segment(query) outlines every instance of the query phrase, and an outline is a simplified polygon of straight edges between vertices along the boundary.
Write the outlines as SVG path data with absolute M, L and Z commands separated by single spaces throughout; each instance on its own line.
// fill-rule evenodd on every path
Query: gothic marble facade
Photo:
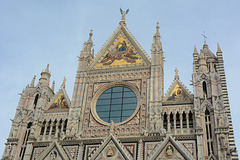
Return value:
M 125 11 L 117 29 L 95 56 L 94 54 L 92 38 L 93 34 L 91 30 L 88 41 L 84 43 L 79 59 L 72 99 L 70 100 L 65 90 L 65 78 L 58 92 L 54 92 L 54 83 L 49 88 L 50 76 L 49 65 L 42 73 L 39 81 L 35 86 L 35 77 L 22 93 L 17 108 L 5 149 L 2 159 L 24 160 L 35 159 L 93 160 L 120 159 L 156 160 L 168 159 L 191 160 L 195 159 L 202 160 L 208 159 L 223 160 L 238 159 L 233 134 L 223 61 L 222 52 L 218 44 L 216 55 L 212 53 L 205 42 L 199 54 L 195 46 L 193 57 L 193 72 L 192 76 L 193 94 L 181 82 L 177 68 L 175 72 L 175 76 L 171 85 L 166 93 L 164 93 L 164 58 L 162 44 L 160 40 L 159 23 L 157 25 L 153 40 L 150 58 L 126 27 L 125 18 Z

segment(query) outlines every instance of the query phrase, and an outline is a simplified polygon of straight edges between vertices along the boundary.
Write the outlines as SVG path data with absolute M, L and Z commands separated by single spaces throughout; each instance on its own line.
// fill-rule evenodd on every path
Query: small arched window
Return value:
M 191 111 L 189 113 L 189 127 L 192 128 L 193 128 L 193 115 Z
M 167 114 L 165 112 L 164 117 L 164 123 L 163 121 L 164 125 L 164 127 L 167 131 Z
M 207 91 L 207 85 L 205 81 L 204 81 L 202 85 L 203 89 L 203 97 L 205 97 L 205 95 L 208 96 Z
M 34 104 L 34 109 L 36 109 L 37 104 L 39 96 L 38 93 L 35 97 Z

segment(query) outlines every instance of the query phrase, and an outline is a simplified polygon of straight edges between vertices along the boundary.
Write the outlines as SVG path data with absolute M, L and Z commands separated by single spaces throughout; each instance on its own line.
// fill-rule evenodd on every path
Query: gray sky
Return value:
M 50 63 L 51 81 L 56 80 L 55 92 L 60 86 L 65 76 L 66 78 L 66 89 L 70 98 L 72 97 L 73 87 L 78 59 L 83 43 L 87 40 L 90 29 L 93 28 L 93 37 L 95 53 L 101 48 L 117 27 L 121 18 L 120 7 L 125 10 L 129 8 L 130 10 L 126 18 L 127 26 L 136 39 L 150 56 L 150 51 L 154 32 L 155 34 L 156 22 L 159 21 L 163 47 L 166 59 L 165 68 L 165 92 L 173 81 L 175 67 L 179 68 L 179 75 L 181 80 L 191 92 L 193 87 L 189 85 L 192 78 L 192 55 L 195 44 L 199 53 L 203 43 L 202 31 L 205 31 L 207 36 L 207 43 L 212 52 L 216 53 L 218 41 L 223 52 L 228 89 L 235 137 L 238 149 L 240 146 L 240 125 L 236 125 L 240 121 L 237 89 L 239 89 L 239 60 L 240 56 L 239 52 L 240 32 L 240 0 L 234 0 L 230 1 L 222 0 L 198 0 L 194 1 L 186 0 L 171 0 L 167 1 L 159 0 L 146 1 L 142 0 L 127 0 L 123 1 L 107 0 L 91 0 L 85 1 L 73 0 L 69 1 L 63 0 L 20 0 L 0 0 L 0 7 L 0 103 L 1 110 L 0 115 L 1 124 L 0 139 L 0 156 L 2 156 L 4 146 L 10 130 L 11 124 L 10 119 L 13 119 L 20 96 L 18 95 L 26 85 L 30 83 L 35 74 L 37 77 L 37 84 L 41 72 Z

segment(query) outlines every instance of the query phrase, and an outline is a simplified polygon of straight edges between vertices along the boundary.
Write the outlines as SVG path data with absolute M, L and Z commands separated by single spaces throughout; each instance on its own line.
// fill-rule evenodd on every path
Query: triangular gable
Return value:
M 70 100 L 64 88 L 62 86 L 57 93 L 52 99 L 49 103 L 46 108 L 48 109 L 46 110 L 51 112 L 54 111 L 59 111 L 68 110 L 70 106 L 71 105 Z
M 67 154 L 70 158 L 70 160 L 75 160 L 77 156 L 78 146 L 63 146 L 64 149 Z
M 184 86 L 180 80 L 176 79 L 175 79 L 167 92 L 164 97 L 163 102 L 166 104 L 180 104 L 193 103 L 193 97 L 186 87 Z
M 140 45 L 135 39 L 133 36 L 124 24 L 120 24 L 120 25 L 114 33 L 105 44 L 96 56 L 95 58 L 90 65 L 89 64 L 88 70 L 99 70 L 111 68 L 127 67 L 134 66 L 146 66 L 146 65 L 150 66 L 151 63 L 147 55 Z
M 189 154 L 178 142 L 173 139 L 171 135 L 167 135 L 167 136 L 163 142 L 158 146 L 156 150 L 157 150 L 154 154 L 149 157 L 149 160 L 154 160 L 159 158 L 166 159 L 175 159 L 190 160 L 194 160 L 194 158 L 190 155 Z
M 65 153 L 61 145 L 58 144 L 56 140 L 54 140 L 52 144 L 43 152 L 42 153 L 36 160 L 47 160 L 55 157 L 55 159 L 62 160 L 60 159 L 65 160 L 69 160 L 68 156 Z
M 90 159 L 92 160 L 103 159 L 123 159 L 133 160 L 133 158 L 128 152 L 121 142 L 115 137 L 112 135 L 110 135 L 102 144 L 98 149 L 91 157 Z
M 202 107 L 208 107 L 212 106 L 211 101 L 210 103 L 211 99 L 208 99 L 206 98 L 202 100 L 201 99 L 200 103 Z

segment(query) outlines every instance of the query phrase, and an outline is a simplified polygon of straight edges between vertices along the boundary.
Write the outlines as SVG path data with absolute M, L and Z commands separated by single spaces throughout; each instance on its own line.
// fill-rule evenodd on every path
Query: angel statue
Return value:
M 127 13 L 128 15 L 129 9 L 127 9 L 125 13 L 125 11 L 123 11 L 120 7 L 120 11 L 122 15 L 122 17 L 121 21 L 125 21 L 125 17 Z

